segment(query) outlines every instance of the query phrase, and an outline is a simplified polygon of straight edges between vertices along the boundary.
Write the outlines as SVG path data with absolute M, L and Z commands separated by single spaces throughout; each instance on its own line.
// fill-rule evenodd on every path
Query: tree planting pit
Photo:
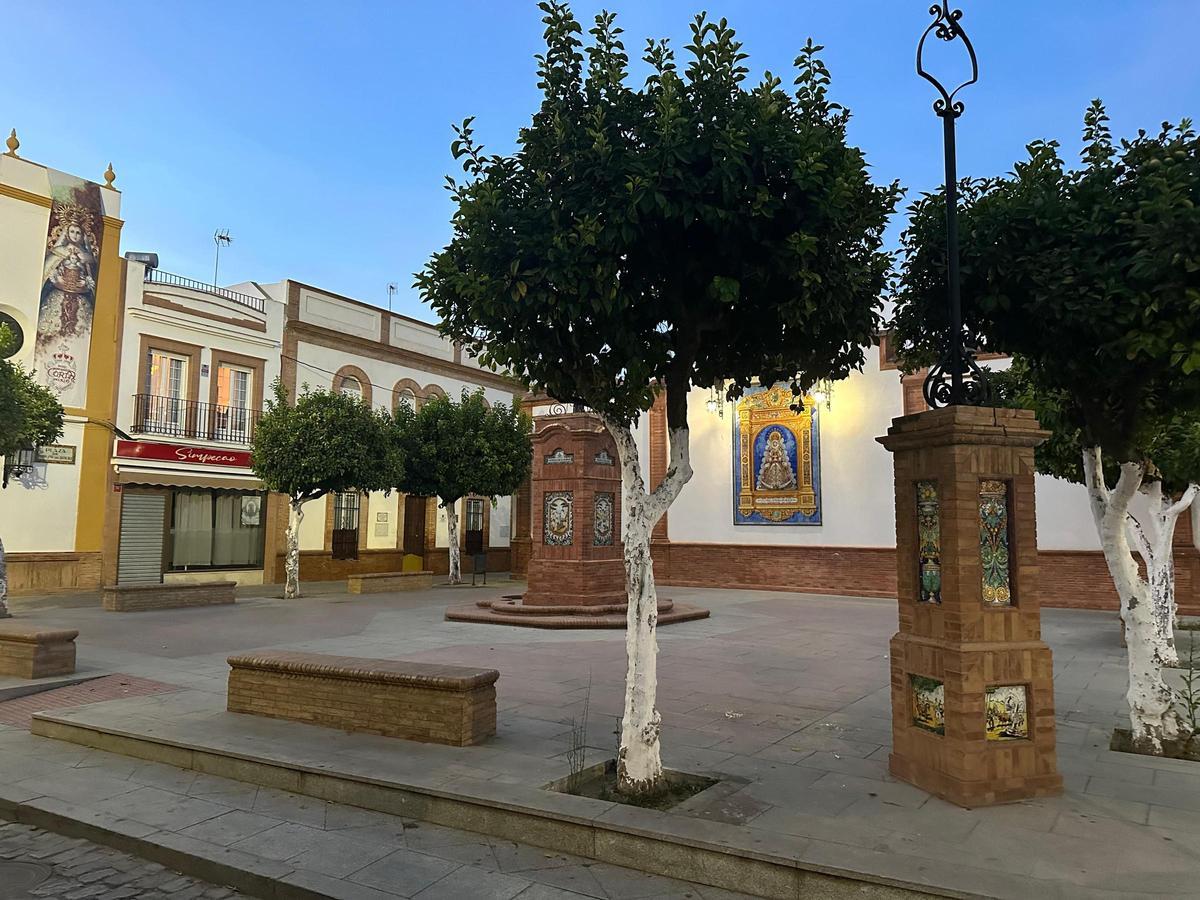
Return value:
M 654 794 L 633 797 L 622 794 L 617 789 L 617 759 L 610 759 L 584 769 L 577 774 L 569 775 L 546 785 L 545 789 L 608 802 L 612 802 L 665 812 L 720 782 L 714 778 L 664 769 L 665 789 Z

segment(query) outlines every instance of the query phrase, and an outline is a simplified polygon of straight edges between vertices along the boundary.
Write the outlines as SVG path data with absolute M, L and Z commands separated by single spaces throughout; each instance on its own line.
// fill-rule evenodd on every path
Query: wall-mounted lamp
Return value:
M 810 394 L 815 404 L 824 404 L 826 409 L 830 410 L 832 405 L 833 383 L 831 379 L 820 379 L 815 384 Z
M 709 413 L 718 415 L 723 420 L 725 402 L 723 384 L 709 388 L 709 396 L 706 402 L 706 408 Z

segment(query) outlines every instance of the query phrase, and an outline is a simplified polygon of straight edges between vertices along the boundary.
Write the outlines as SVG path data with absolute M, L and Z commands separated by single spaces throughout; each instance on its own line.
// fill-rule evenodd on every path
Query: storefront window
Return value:
M 178 490 L 173 492 L 171 569 L 186 570 L 201 568 L 257 568 L 262 566 L 264 529 L 263 500 L 262 493 L 212 490 Z

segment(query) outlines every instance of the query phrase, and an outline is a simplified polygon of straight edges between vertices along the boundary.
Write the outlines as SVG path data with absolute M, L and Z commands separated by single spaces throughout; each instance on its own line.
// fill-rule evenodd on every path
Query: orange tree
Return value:
M 452 240 L 415 278 L 422 296 L 440 316 L 442 331 L 488 361 L 560 401 L 584 404 L 602 417 L 618 445 L 623 477 L 623 534 L 628 596 L 628 668 L 618 772 L 620 789 L 633 795 L 661 789 L 660 717 L 655 707 L 656 601 L 649 546 L 649 533 L 691 476 L 686 399 L 692 386 L 725 386 L 732 398 L 752 383 L 788 381 L 798 393 L 818 379 L 843 377 L 861 365 L 879 324 L 877 304 L 891 261 L 880 248 L 882 231 L 899 197 L 899 186 L 872 184 L 862 152 L 847 143 L 848 112 L 828 99 L 829 74 L 810 40 L 797 58 L 794 91 L 769 72 L 749 84 L 742 45 L 726 22 L 695 17 L 682 68 L 665 41 L 648 41 L 643 57 L 650 73 L 641 85 L 632 85 L 620 29 L 609 12 L 598 15 L 585 47 L 581 27 L 564 2 L 543 2 L 546 50 L 537 59 L 542 102 L 512 155 L 487 155 L 473 137 L 470 118 L 459 128 L 451 149 L 466 171 L 466 181 L 449 180 L 455 207 Z M 653 404 L 656 391 L 664 392 L 671 452 L 666 478 L 651 491 L 643 484 L 630 425 Z
M 1069 168 L 1052 142 L 1034 142 L 1010 176 L 962 183 L 959 216 L 964 323 L 971 344 L 1015 356 L 1012 371 L 997 378 L 1002 401 L 1033 408 L 1053 436 L 1037 453 L 1039 470 L 1085 484 L 1106 561 L 1119 595 L 1129 651 L 1128 699 L 1134 740 L 1154 752 L 1180 733 L 1173 693 L 1161 671 L 1176 660 L 1171 628 L 1175 608 L 1172 540 L 1177 519 L 1193 502 L 1200 479 L 1200 141 L 1188 121 L 1113 144 L 1103 106 L 1096 100 L 1086 113 L 1082 166 Z M 911 367 L 931 360 L 945 317 L 944 195 L 933 194 L 916 201 L 903 239 L 904 259 L 894 323 L 901 353 Z M 1140 490 L 1148 501 L 1141 510 L 1130 504 Z M 1146 568 L 1143 578 L 1132 554 L 1136 550 Z

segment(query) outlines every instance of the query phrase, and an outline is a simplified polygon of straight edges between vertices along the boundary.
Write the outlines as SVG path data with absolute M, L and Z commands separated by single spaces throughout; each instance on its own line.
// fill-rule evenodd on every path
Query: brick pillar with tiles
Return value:
M 571 413 L 540 418 L 532 438 L 534 457 L 531 483 L 532 503 L 532 552 L 527 571 L 527 589 L 522 602 L 529 606 L 564 606 L 587 607 L 625 604 L 626 598 L 621 525 L 621 476 L 615 445 L 609 433 L 597 417 L 586 413 Z
M 1048 436 L 1029 411 L 956 406 L 898 417 L 880 442 L 893 454 L 897 532 L 899 631 L 891 640 L 892 774 L 960 806 L 973 807 L 1059 793 L 1063 786 L 1056 762 L 1052 654 L 1041 639 L 1034 487 L 1034 448 Z

